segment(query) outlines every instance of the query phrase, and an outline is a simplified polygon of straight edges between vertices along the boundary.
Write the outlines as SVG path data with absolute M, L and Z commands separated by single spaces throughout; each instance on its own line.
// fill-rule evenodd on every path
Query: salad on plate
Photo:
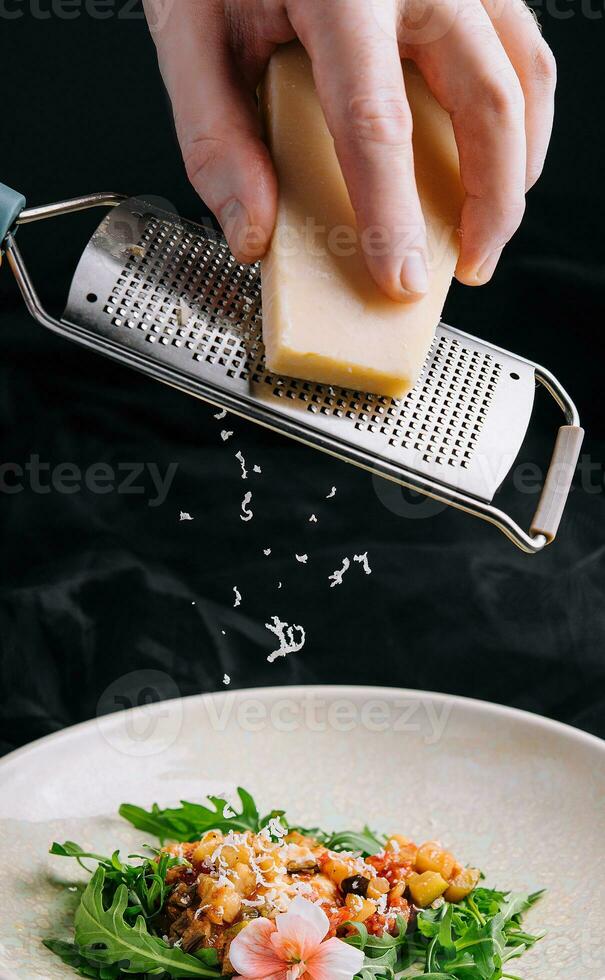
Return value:
M 134 827 L 157 838 L 158 846 L 122 860 L 118 850 L 107 856 L 85 851 L 74 842 L 53 843 L 50 854 L 76 859 L 91 875 L 75 912 L 73 940 L 47 939 L 45 945 L 81 976 L 103 980 L 237 977 L 241 980 L 388 980 L 421 976 L 428 980 L 519 980 L 509 965 L 542 937 L 525 931 L 521 918 L 542 894 L 520 894 L 484 887 L 480 870 L 466 866 L 436 840 L 418 844 L 401 834 L 381 835 L 367 829 L 332 833 L 291 823 L 281 809 L 261 817 L 251 794 L 240 788 L 237 808 L 219 797 L 209 797 L 207 804 L 183 802 L 179 807 L 162 809 L 155 803 L 150 810 L 124 803 L 119 812 Z

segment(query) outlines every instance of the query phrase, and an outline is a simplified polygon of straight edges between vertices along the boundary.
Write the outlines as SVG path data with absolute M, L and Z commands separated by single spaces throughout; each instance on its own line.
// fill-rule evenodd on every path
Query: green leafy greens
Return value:
M 161 809 L 155 803 L 149 811 L 131 804 L 122 804 L 119 810 L 120 815 L 136 828 L 159 838 L 162 843 L 169 841 L 189 842 L 197 840 L 208 830 L 235 831 L 250 831 L 257 833 L 270 823 L 272 819 L 278 817 L 285 826 L 284 811 L 276 810 L 261 818 L 252 796 L 240 787 L 238 793 L 242 812 L 236 813 L 226 799 L 211 796 L 207 798 L 212 807 L 183 801 L 178 808 Z
M 74 942 L 46 939 L 45 945 L 81 976 L 97 980 L 121 980 L 125 978 L 172 980 L 179 978 L 220 978 L 221 972 L 215 950 L 205 948 L 191 954 L 167 943 L 159 933 L 159 918 L 171 891 L 166 875 L 171 868 L 188 862 L 149 847 L 152 856 L 131 855 L 132 864 L 121 860 L 117 850 L 109 857 L 85 851 L 74 842 L 53 843 L 50 854 L 74 859 L 92 875 L 76 910 Z M 397 920 L 395 935 L 373 936 L 362 923 L 350 923 L 354 933 L 343 940 L 363 951 L 366 961 L 356 980 L 393 980 L 409 976 L 436 980 L 520 980 L 506 971 L 508 964 L 543 937 L 524 931 L 522 917 L 543 894 L 520 895 L 479 887 L 458 904 L 443 902 L 418 912 L 415 929 L 410 929 L 402 915 Z M 161 809 L 156 803 L 148 810 L 128 803 L 120 806 L 120 814 L 136 828 L 165 842 L 189 842 L 199 840 L 207 830 L 259 832 L 264 829 L 274 836 L 273 820 L 278 817 L 282 827 L 289 827 L 282 810 L 274 810 L 262 818 L 250 793 L 239 788 L 239 808 L 233 808 L 224 798 L 208 797 L 208 806 L 183 801 L 180 807 Z M 319 828 L 290 827 L 312 837 L 331 850 L 360 852 L 364 857 L 381 852 L 387 840 L 366 827 L 360 832 L 327 833 Z M 94 871 L 87 866 L 90 861 L 97 865 Z
M 425 948 L 424 977 L 458 980 L 498 980 L 512 976 L 505 972 L 505 965 L 509 960 L 520 957 L 524 951 L 534 945 L 544 934 L 532 935 L 524 931 L 521 924 L 522 915 L 537 902 L 543 893 L 539 892 L 530 895 L 506 893 L 481 887 L 458 904 L 444 903 L 440 908 L 423 910 L 418 916 L 417 930 Z
M 111 894 L 121 885 L 125 886 L 128 897 L 128 903 L 124 914 L 127 922 L 133 924 L 140 915 L 146 920 L 152 920 L 163 908 L 170 890 L 166 883 L 166 874 L 169 869 L 184 863 L 180 858 L 172 857 L 165 853 L 157 852 L 153 859 L 142 857 L 142 864 L 130 865 L 121 861 L 117 851 L 109 858 L 96 854 L 83 851 L 77 844 L 68 841 L 63 844 L 54 843 L 49 852 L 54 855 L 75 858 L 85 870 L 89 870 L 84 862 L 87 859 L 94 860 L 105 872 L 104 885 L 106 894 Z
M 278 817 L 283 827 L 289 827 L 283 810 L 274 810 L 261 818 L 252 796 L 240 787 L 238 791 L 241 809 L 240 813 L 236 812 L 226 800 L 218 797 L 208 797 L 211 807 L 185 801 L 177 808 L 160 809 L 155 803 L 149 810 L 130 804 L 121 804 L 119 814 L 136 828 L 159 838 L 162 843 L 169 841 L 189 842 L 199 840 L 206 831 L 210 830 L 259 832 L 270 824 L 271 820 Z M 366 826 L 362 832 L 344 832 L 329 834 L 319 828 L 305 828 L 291 825 L 291 829 L 313 837 L 329 849 L 338 851 L 349 850 L 359 851 L 366 856 L 377 853 L 383 849 L 386 839 L 379 837 Z

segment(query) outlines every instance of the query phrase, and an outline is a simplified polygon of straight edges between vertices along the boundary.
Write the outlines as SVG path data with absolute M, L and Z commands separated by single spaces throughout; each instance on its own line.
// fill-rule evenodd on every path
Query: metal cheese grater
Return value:
M 143 199 L 100 194 L 27 210 L 21 197 L 0 184 L 0 239 L 30 312 L 44 327 L 184 391 L 494 524 L 524 551 L 535 554 L 554 539 L 570 488 L 583 437 L 576 408 L 557 380 L 541 366 L 440 323 L 417 386 L 405 399 L 398 400 L 272 375 L 263 361 L 260 267 L 239 265 L 218 233 L 185 220 Z M 15 240 L 15 226 L 95 206 L 109 208 L 78 263 L 62 320 L 50 316 L 40 304 Z M 529 533 L 490 502 L 516 460 L 530 422 L 536 383 L 543 384 L 564 413 L 566 424 L 560 428 L 540 502 Z

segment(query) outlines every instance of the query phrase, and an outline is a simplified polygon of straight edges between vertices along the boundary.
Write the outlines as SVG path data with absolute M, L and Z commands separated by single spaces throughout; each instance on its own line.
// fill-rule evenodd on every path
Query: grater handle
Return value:
M 544 535 L 549 543 L 555 538 L 570 490 L 584 436 L 584 429 L 575 425 L 566 425 L 559 428 L 551 461 L 542 492 L 530 531 L 532 535 Z
M 25 207 L 26 201 L 23 195 L 4 184 L 0 182 L 0 248 L 6 236 Z

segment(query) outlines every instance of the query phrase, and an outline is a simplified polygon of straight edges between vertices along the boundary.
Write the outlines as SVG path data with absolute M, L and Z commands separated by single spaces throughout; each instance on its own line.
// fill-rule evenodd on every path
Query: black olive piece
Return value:
M 361 875 L 356 875 L 344 879 L 341 884 L 341 889 L 344 895 L 351 894 L 358 895 L 366 899 L 369 883 L 369 879 Z

